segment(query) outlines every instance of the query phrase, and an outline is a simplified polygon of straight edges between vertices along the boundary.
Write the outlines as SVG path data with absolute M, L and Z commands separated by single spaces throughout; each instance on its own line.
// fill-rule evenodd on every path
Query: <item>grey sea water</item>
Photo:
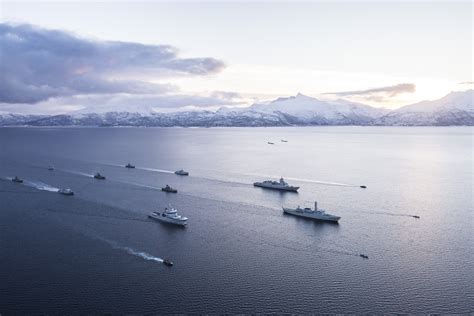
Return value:
M 474 311 L 473 266 L 473 159 L 472 129 L 468 127 L 442 128 L 378 127 L 308 127 L 304 128 L 4 128 L 0 129 L 0 313 L 167 313 L 220 312 L 309 313 L 313 312 L 344 313 L 390 312 L 411 313 L 466 313 Z M 310 221 L 282 214 L 281 206 L 312 206 L 316 199 L 320 208 L 342 217 L 338 225 Z M 150 221 L 146 214 L 171 204 L 191 220 L 185 229 Z M 280 193 L 253 187 L 252 182 L 282 177 L 301 188 L 298 193 Z M 54 192 L 61 187 L 73 188 L 76 196 L 68 197 Z M 159 191 L 166 183 L 176 187 L 180 193 L 172 195 Z M 190 172 L 190 177 L 175 176 L 173 171 L 182 168 Z M 159 261 L 166 256 L 176 264 L 170 269 Z M 98 171 L 108 178 L 104 181 L 94 180 L 91 176 Z M 24 184 L 12 183 L 9 179 L 16 175 L 26 180 Z M 123 168 L 128 161 L 136 165 L 136 169 Z M 55 170 L 47 171 L 47 165 L 54 165 Z M 368 260 L 358 256 L 368 254 Z

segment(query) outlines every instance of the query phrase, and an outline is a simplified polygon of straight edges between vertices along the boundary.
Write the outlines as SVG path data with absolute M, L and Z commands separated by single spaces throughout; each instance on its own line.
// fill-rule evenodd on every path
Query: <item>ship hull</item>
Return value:
M 173 224 L 175 225 L 182 226 L 182 227 L 186 226 L 187 222 L 188 221 L 179 221 L 165 217 L 161 216 L 155 216 L 149 215 L 148 217 L 154 220 L 159 221 L 165 223 Z
M 261 183 L 257 182 L 253 184 L 255 185 L 254 186 L 263 188 L 268 189 L 283 191 L 296 192 L 300 188 L 298 187 L 290 186 L 286 187 L 282 186 L 276 186 L 268 185 Z
M 171 193 L 177 193 L 178 191 L 174 189 L 171 190 L 162 188 L 161 190 L 164 192 Z
M 311 213 L 297 212 L 297 211 L 293 209 L 283 208 L 284 213 L 289 214 L 294 216 L 306 218 L 321 221 L 326 221 L 336 223 L 339 221 L 340 217 L 332 215 L 326 214 L 327 215 L 322 215 Z

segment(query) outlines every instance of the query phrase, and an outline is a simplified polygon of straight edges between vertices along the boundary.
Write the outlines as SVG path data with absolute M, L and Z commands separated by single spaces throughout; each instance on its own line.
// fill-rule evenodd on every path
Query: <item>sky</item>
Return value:
M 473 6 L 472 1 L 365 1 L 307 1 L 303 2 L 247 1 L 228 2 L 180 1 L 52 1 L 0 1 L 0 65 L 1 71 L 0 112 L 59 113 L 78 110 L 90 106 L 120 107 L 133 105 L 154 107 L 166 111 L 186 109 L 215 109 L 222 106 L 245 106 L 299 93 L 320 98 L 342 98 L 379 107 L 396 108 L 423 100 L 440 98 L 451 91 L 472 88 L 472 59 L 473 47 L 472 28 Z

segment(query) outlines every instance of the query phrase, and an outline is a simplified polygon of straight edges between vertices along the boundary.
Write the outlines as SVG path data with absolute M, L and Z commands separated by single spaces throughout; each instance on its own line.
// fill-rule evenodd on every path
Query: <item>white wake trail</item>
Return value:
M 103 241 L 111 246 L 115 249 L 122 250 L 134 256 L 136 256 L 148 261 L 152 261 L 156 262 L 163 263 L 163 259 L 152 255 L 145 252 L 137 251 L 129 247 L 123 246 L 118 245 L 116 242 L 99 237 L 95 237 L 98 239 Z
M 67 173 L 79 175 L 87 177 L 91 177 L 91 178 L 95 176 L 92 174 L 90 174 L 78 171 L 71 170 L 65 169 L 61 169 L 57 168 L 56 170 L 61 171 Z
M 39 181 L 23 180 L 23 182 L 19 184 L 21 184 L 38 189 L 39 190 L 47 191 L 52 192 L 58 192 L 59 190 L 59 188 L 55 187 L 45 183 Z M 12 177 L 0 177 L 0 179 L 5 179 L 9 181 L 10 181 L 14 178 Z
M 174 174 L 174 172 L 169 170 L 159 169 L 143 167 L 136 167 L 136 169 L 138 169 L 148 171 L 163 173 Z
M 326 181 L 322 181 L 309 179 L 290 177 L 284 177 L 285 179 L 290 180 L 305 182 L 312 183 L 320 184 L 337 186 L 352 187 L 360 187 L 360 185 L 343 183 L 334 182 Z M 269 175 L 254 173 L 245 173 L 245 175 L 254 176 L 264 177 L 269 178 L 280 178 L 278 177 L 273 175 Z
M 135 169 L 147 171 L 162 173 L 174 174 L 174 171 L 161 169 L 144 167 L 137 166 L 136 165 L 134 169 Z M 122 164 L 109 163 L 103 164 L 105 165 L 117 167 L 121 167 L 124 168 L 125 166 L 125 164 L 121 165 Z
M 114 248 L 123 250 L 132 255 L 140 257 L 148 261 L 153 261 L 163 263 L 163 259 L 158 257 L 153 256 L 144 252 L 137 251 L 129 247 L 125 247 L 117 246 L 118 247 L 114 247 Z
M 36 181 L 24 180 L 23 184 L 37 189 L 40 190 L 52 192 L 58 192 L 59 190 L 59 188 L 52 186 L 42 182 Z

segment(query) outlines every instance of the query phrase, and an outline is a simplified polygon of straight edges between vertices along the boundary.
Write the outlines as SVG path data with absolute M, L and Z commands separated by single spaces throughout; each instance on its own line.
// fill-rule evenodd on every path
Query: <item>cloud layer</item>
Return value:
M 400 94 L 405 93 L 414 93 L 416 90 L 416 85 L 412 83 L 402 83 L 396 85 L 360 90 L 347 91 L 337 92 L 323 93 L 326 94 L 340 96 L 357 97 L 361 97 L 367 100 L 376 101 L 380 102 L 384 101 L 388 98 L 393 98 Z
M 90 40 L 62 31 L 49 30 L 29 25 L 16 25 L 1 23 L 0 28 L 0 103 L 14 103 L 31 104 L 57 97 L 65 97 L 77 95 L 126 93 L 131 94 L 163 94 L 177 89 L 173 85 L 150 83 L 150 79 L 158 80 L 183 75 L 206 75 L 218 72 L 224 67 L 223 62 L 213 58 L 180 58 L 175 47 L 164 45 L 147 45 L 127 42 Z

